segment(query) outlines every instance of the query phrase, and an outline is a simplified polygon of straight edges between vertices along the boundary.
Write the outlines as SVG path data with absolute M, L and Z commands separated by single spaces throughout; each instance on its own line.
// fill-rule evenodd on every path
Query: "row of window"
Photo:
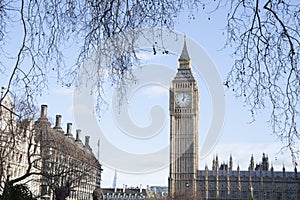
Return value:
M 272 188 L 276 188 L 276 190 L 280 190 L 284 189 L 291 190 L 299 188 L 299 186 L 300 184 L 296 182 L 294 183 L 279 183 L 275 184 L 269 183 L 264 183 L 262 184 L 257 182 L 253 183 L 252 181 L 252 185 L 251 187 L 255 189 L 259 189 L 263 188 L 266 190 L 271 190 Z M 206 185 L 205 183 L 200 183 L 199 186 L 201 188 L 205 187 L 205 186 L 209 188 L 216 188 L 216 185 L 218 185 L 218 188 L 222 189 L 226 188 L 230 188 L 229 187 L 234 189 L 237 188 L 249 188 L 250 186 L 248 182 L 244 182 L 240 184 L 235 182 L 217 182 L 219 183 L 213 182 L 211 182 Z
M 185 83 L 177 83 L 175 84 L 175 88 L 188 88 L 192 87 L 192 83 L 187 82 L 189 83 L 183 82 Z M 182 75 L 182 78 L 184 78 L 188 79 L 192 76 L 188 75 Z
M 224 190 L 216 192 L 215 190 L 210 190 L 206 195 L 205 191 L 201 191 L 200 194 L 203 197 L 213 198 L 224 199 L 229 199 L 227 198 L 236 199 L 249 199 L 252 197 L 255 199 L 274 199 L 281 200 L 286 199 L 293 200 L 300 196 L 299 191 L 297 195 L 297 191 L 291 191 L 283 193 L 281 192 L 272 192 L 274 193 L 262 191 L 261 192 L 257 191 L 249 192 L 251 191 L 243 191 L 239 192 L 233 191 L 230 193 Z

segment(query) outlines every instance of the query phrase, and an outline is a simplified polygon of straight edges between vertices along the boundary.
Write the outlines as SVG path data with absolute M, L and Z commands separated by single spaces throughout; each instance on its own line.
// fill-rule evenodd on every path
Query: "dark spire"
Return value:
M 213 159 L 212 170 L 215 170 L 216 166 L 215 157 L 213 157 Z
M 250 160 L 250 169 L 253 170 L 254 170 L 254 160 L 253 153 Z
M 190 61 L 190 59 L 186 43 L 186 35 L 184 35 L 184 41 L 183 48 L 181 54 L 179 58 L 179 61 Z
M 232 155 L 230 153 L 229 164 L 229 169 L 232 170 L 233 168 L 233 162 Z

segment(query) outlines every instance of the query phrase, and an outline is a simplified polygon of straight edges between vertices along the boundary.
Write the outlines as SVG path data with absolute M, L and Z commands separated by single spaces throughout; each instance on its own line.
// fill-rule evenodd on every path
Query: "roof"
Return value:
M 218 176 L 221 177 L 221 176 L 225 177 L 227 176 L 227 172 L 230 177 L 238 177 L 240 173 L 240 177 L 249 177 L 250 174 L 249 171 L 240 171 L 240 172 L 233 170 L 235 171 L 228 170 L 228 172 L 225 170 L 219 170 L 218 172 Z M 290 172 L 274 171 L 274 177 L 282 178 L 285 176 L 286 178 L 290 178 L 294 179 L 295 177 L 295 172 Z M 272 171 L 263 171 L 261 172 L 257 170 L 258 171 L 251 171 L 251 175 L 254 179 L 254 177 L 260 177 L 262 174 L 262 177 L 267 178 L 267 177 L 270 178 L 272 177 Z M 198 170 L 198 176 L 203 177 L 205 177 L 206 173 L 205 170 Z M 214 170 L 209 170 L 208 172 L 208 176 L 216 176 L 216 171 Z M 261 175 L 259 174 L 262 173 Z
M 39 118 L 35 123 L 35 130 L 42 133 L 43 135 L 44 136 L 40 135 L 37 139 L 41 142 L 41 147 L 46 147 L 46 146 L 56 150 L 64 155 L 69 156 L 75 159 L 90 165 L 94 167 L 101 167 L 100 163 L 99 162 L 94 155 L 90 149 L 80 141 L 81 140 L 76 141 L 72 134 L 65 134 L 63 130 L 56 127 L 52 128 L 50 123 L 47 118 Z
M 184 36 L 184 41 L 183 48 L 181 54 L 179 58 L 179 61 L 189 61 L 190 59 L 186 43 L 186 36 Z
M 119 199 L 129 198 L 133 199 L 137 198 L 138 199 L 143 199 L 148 197 L 148 193 L 147 193 L 146 189 L 134 188 L 125 188 L 125 192 L 123 189 L 117 188 L 116 189 L 112 188 L 101 188 L 101 191 L 104 196 L 104 197 L 108 198 Z

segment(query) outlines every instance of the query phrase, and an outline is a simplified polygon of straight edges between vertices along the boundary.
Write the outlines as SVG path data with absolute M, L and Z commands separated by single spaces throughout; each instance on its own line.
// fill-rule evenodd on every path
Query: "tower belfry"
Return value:
M 176 196 L 187 195 L 195 196 L 197 193 L 197 185 L 198 155 L 198 131 L 199 97 L 197 84 L 191 70 L 191 61 L 186 43 L 186 39 L 185 37 L 182 51 L 178 61 L 179 63 L 176 75 L 175 76 L 170 87 L 169 105 L 170 117 L 170 163 L 169 186 L 169 194 L 172 199 L 176 199 Z

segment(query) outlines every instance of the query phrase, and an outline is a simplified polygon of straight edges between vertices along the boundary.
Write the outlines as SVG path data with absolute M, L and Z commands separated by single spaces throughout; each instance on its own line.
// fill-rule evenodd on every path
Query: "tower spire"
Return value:
M 190 59 L 186 43 L 186 35 L 184 35 L 184 41 L 183 48 L 181 54 L 179 58 L 179 61 L 190 61 Z
M 184 37 L 183 48 L 178 60 L 179 64 L 177 72 L 170 87 L 170 110 L 171 125 L 170 134 L 170 141 L 172 148 L 170 148 L 170 162 L 169 190 L 169 196 L 173 199 L 180 195 L 188 193 L 193 196 L 197 196 L 197 181 L 198 159 L 198 120 L 199 112 L 198 108 L 199 104 L 199 96 L 196 79 L 194 79 L 190 65 L 190 59 L 187 48 L 186 37 Z M 181 97 L 182 94 L 185 97 Z M 180 125 L 184 124 L 184 126 Z
M 112 188 L 116 189 L 117 187 L 117 170 L 115 170 L 115 173 L 112 185 Z

